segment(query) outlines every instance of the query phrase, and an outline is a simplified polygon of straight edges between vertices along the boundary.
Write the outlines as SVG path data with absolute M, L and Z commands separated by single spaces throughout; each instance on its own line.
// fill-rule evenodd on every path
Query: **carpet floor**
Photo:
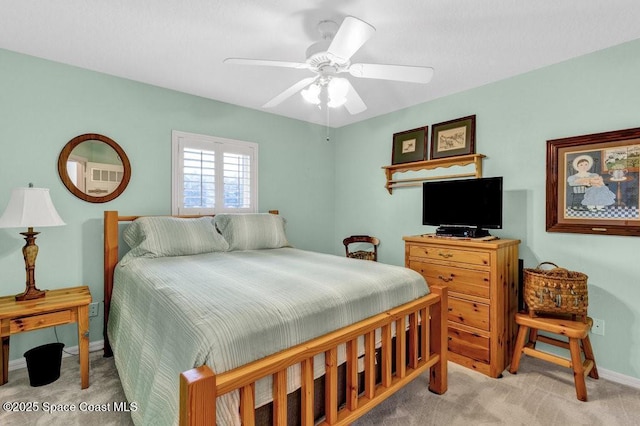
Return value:
M 640 390 L 603 379 L 595 380 L 587 377 L 588 403 L 581 402 L 576 399 L 572 373 L 567 369 L 532 358 L 524 357 L 517 375 L 512 375 L 505 371 L 501 379 L 493 379 L 449 362 L 448 391 L 443 395 L 436 395 L 427 391 L 428 375 L 422 375 L 356 422 L 356 426 L 375 425 L 387 426 L 428 425 L 590 425 L 625 426 L 640 425 Z M 7 411 L 5 405 L 0 412 L 0 425 L 66 425 L 92 426 L 97 425 L 133 425 L 127 411 L 114 411 L 115 407 L 126 408 L 126 401 L 112 358 L 103 358 L 101 351 L 90 355 L 90 388 L 80 390 L 80 377 L 77 357 L 64 357 L 60 378 L 52 384 L 31 388 L 26 368 L 9 373 L 9 382 L 0 388 L 0 403 L 38 403 L 38 412 Z M 89 408 L 101 408 L 109 404 L 110 411 L 83 411 Z M 60 411 L 49 413 L 44 411 L 45 404 Z M 65 406 L 76 411 L 64 412 Z

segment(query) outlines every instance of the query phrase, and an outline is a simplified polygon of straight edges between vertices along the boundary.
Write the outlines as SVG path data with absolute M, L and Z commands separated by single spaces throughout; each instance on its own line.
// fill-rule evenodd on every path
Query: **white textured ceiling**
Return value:
M 352 117 L 343 107 L 332 111 L 327 124 L 325 114 L 295 95 L 268 112 L 301 120 L 338 127 L 472 88 L 618 44 L 640 38 L 640 0 L 634 0 L 368 0 L 264 0 L 0 0 L 0 48 L 22 53 L 241 106 L 256 109 L 294 83 L 312 74 L 306 70 L 259 67 L 223 64 L 225 57 L 239 57 L 304 62 L 306 48 L 321 37 L 316 28 L 319 21 L 329 19 L 340 23 L 347 14 L 361 19 L 376 27 L 376 33 L 351 59 L 356 62 L 427 66 L 435 69 L 433 80 L 427 85 L 349 78 L 369 109 Z

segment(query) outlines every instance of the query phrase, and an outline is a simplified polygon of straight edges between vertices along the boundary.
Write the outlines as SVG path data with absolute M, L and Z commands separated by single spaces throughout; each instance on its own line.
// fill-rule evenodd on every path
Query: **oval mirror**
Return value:
M 99 203 L 111 201 L 123 193 L 129 182 L 131 174 L 130 163 L 123 149 L 113 140 L 103 135 L 97 134 L 83 134 L 72 139 L 63 148 L 58 159 L 58 169 L 59 175 L 67 189 L 77 197 L 88 202 Z

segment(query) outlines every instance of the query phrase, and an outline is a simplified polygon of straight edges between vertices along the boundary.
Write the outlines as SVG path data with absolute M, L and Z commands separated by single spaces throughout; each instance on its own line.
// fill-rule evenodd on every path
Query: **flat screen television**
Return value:
M 503 177 L 491 177 L 456 180 L 430 181 L 423 183 L 423 225 L 439 226 L 435 234 L 477 238 L 490 235 L 487 229 L 502 229 L 503 185 Z

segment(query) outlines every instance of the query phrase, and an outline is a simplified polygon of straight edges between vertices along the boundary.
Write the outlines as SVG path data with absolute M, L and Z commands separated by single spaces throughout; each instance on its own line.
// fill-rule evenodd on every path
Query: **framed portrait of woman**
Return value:
M 640 128 L 639 128 L 551 140 L 547 141 L 547 232 L 565 232 L 640 236 L 639 176 L 640 172 Z

